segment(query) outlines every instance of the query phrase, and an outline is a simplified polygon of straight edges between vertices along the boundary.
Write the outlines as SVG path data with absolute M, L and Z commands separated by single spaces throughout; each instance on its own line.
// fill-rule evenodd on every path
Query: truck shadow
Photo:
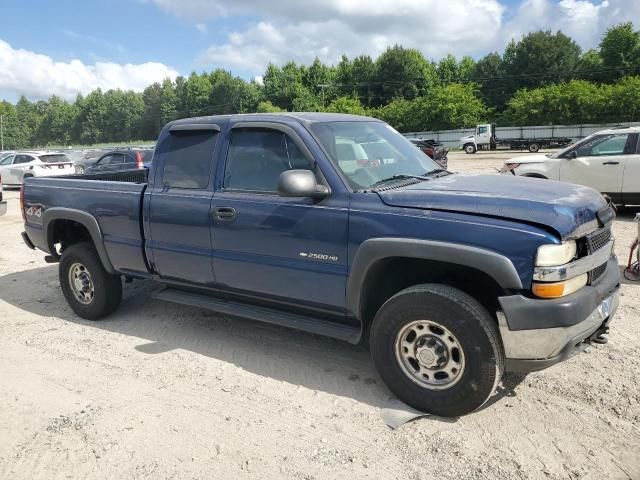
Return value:
M 123 301 L 119 309 L 105 320 L 94 322 L 81 319 L 74 314 L 65 301 L 58 284 L 57 266 L 52 265 L 0 276 L 0 299 L 18 308 L 39 316 L 54 317 L 80 325 L 142 339 L 134 349 L 147 355 L 160 355 L 178 349 L 186 350 L 237 366 L 251 373 L 315 390 L 353 399 L 382 409 L 392 395 L 375 372 L 367 347 L 361 345 L 354 346 L 340 341 L 250 320 L 237 318 L 186 306 L 176 305 L 151 299 L 149 294 L 160 286 L 150 281 L 125 284 L 123 290 Z M 505 396 L 513 396 L 516 384 L 505 378 L 505 383 L 489 401 L 492 405 Z

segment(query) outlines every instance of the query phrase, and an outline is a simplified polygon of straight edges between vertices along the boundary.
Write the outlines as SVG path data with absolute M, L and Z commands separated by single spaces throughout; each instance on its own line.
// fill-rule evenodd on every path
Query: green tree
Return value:
M 383 105 L 395 98 L 401 98 L 412 99 L 424 94 L 436 83 L 436 70 L 423 56 L 417 49 L 408 49 L 397 45 L 387 49 L 375 62 L 376 71 L 374 77 L 375 91 L 376 95 L 373 105 Z
M 259 102 L 256 108 L 256 112 L 259 113 L 274 113 L 280 112 L 284 111 L 280 108 L 275 106 L 269 101 L 262 101 L 260 102 Z
M 367 115 L 367 111 L 358 98 L 348 97 L 338 97 L 329 104 L 325 111 L 329 112 L 340 113 L 352 114 L 357 115 Z
M 510 87 L 505 76 L 504 65 L 502 56 L 495 52 L 487 55 L 478 61 L 475 65 L 470 77 L 472 81 L 476 82 L 479 86 L 479 93 L 484 102 L 490 107 L 499 109 L 506 103 L 508 94 L 507 91 Z
M 510 93 L 522 88 L 533 88 L 547 84 L 570 80 L 573 76 L 580 59 L 581 49 L 572 39 L 559 31 L 554 34 L 549 31 L 540 31 L 530 33 L 517 42 L 512 42 L 507 46 L 503 58 L 505 74 L 510 77 Z
M 631 21 L 608 28 L 600 44 L 600 55 L 602 59 L 602 63 L 606 70 L 606 79 L 610 81 L 614 81 L 626 75 L 635 75 L 640 73 L 640 32 L 634 30 Z

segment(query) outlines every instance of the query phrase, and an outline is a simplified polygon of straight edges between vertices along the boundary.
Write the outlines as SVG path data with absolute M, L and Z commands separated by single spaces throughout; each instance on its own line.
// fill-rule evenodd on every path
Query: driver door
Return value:
M 562 162 L 559 180 L 591 187 L 601 192 L 610 195 L 614 200 L 621 197 L 623 175 L 627 156 L 635 152 L 639 134 L 633 133 L 621 133 L 619 134 L 605 134 L 597 136 L 587 143 L 580 145 L 575 151 L 575 158 L 567 158 Z

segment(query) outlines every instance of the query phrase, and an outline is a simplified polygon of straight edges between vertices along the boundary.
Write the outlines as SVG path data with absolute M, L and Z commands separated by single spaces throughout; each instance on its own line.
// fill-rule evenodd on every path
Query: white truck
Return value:
M 524 130 L 521 130 L 521 136 L 512 138 L 498 139 L 496 135 L 496 123 L 489 124 L 480 124 L 476 126 L 474 135 L 467 136 L 460 138 L 460 144 L 465 153 L 472 154 L 479 150 L 496 150 L 500 149 L 523 150 L 528 150 L 529 152 L 536 153 L 542 148 L 562 147 L 571 143 L 573 139 L 565 137 L 542 137 L 528 136 Z

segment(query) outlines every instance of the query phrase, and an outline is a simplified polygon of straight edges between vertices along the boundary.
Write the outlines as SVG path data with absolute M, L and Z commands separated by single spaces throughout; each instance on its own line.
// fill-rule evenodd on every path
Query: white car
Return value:
M 27 152 L 17 152 L 6 156 L 0 160 L 0 175 L 5 186 L 20 186 L 25 178 L 34 177 L 68 175 L 74 173 L 73 164 L 69 158 L 62 152 L 36 151 L 29 151 Z
M 618 205 L 640 204 L 640 127 L 626 127 L 604 130 L 591 135 L 555 153 L 521 156 L 506 161 L 500 172 L 507 174 L 563 181 L 591 187 L 610 197 Z
M 3 200 L 3 199 L 2 176 L 0 174 L 0 216 L 5 214 L 7 210 L 7 202 Z

